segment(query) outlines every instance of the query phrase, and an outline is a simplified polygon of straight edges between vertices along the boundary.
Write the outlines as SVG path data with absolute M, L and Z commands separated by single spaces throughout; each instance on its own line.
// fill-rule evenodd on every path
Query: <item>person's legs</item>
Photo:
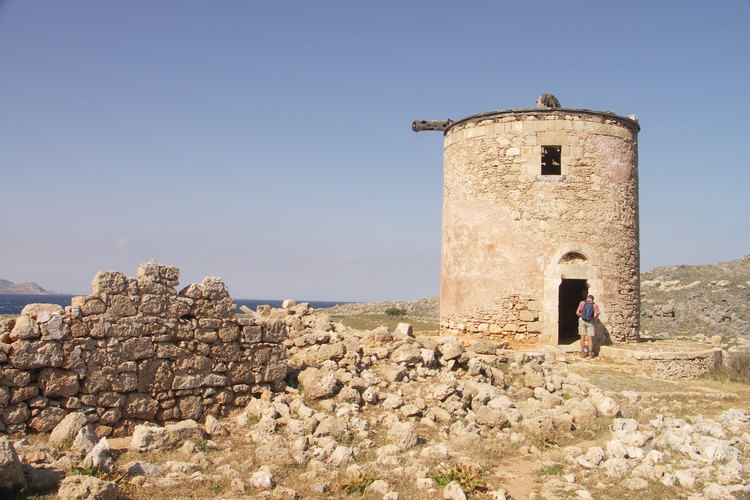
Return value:
M 584 356 L 585 349 L 586 345 L 586 337 L 585 324 L 586 323 L 581 320 L 579 320 L 578 331 L 580 338 L 580 356 Z
M 579 320 L 580 351 L 582 357 L 593 356 L 593 346 L 594 326 L 592 323 Z

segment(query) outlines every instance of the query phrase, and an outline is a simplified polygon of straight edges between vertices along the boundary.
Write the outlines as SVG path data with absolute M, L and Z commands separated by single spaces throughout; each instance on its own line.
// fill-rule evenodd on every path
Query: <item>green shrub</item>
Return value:
M 466 494 L 471 494 L 480 491 L 486 491 L 488 486 L 479 480 L 479 470 L 476 466 L 461 464 L 449 466 L 443 466 L 439 468 L 436 475 L 431 478 L 441 486 L 445 486 L 454 481 L 458 484 Z
M 386 315 L 387 315 L 392 318 L 396 317 L 401 318 L 403 318 L 406 314 L 407 313 L 406 309 L 402 308 L 394 307 L 390 307 L 384 311 Z
M 362 473 L 361 472 L 358 476 L 350 480 L 341 483 L 341 487 L 346 493 L 350 495 L 355 494 L 364 495 L 365 490 L 376 480 L 375 477 Z
M 217 451 L 217 448 L 213 447 L 214 446 L 209 445 L 208 441 L 202 438 L 198 440 L 195 442 L 196 449 L 204 453 L 208 453 L 212 452 Z
M 126 473 L 110 473 L 102 471 L 97 467 L 93 467 L 91 459 L 87 459 L 84 463 L 82 467 L 74 467 L 69 471 L 73 475 L 85 475 L 92 476 L 105 481 L 119 483 L 126 477 Z
M 564 469 L 562 465 L 558 464 L 554 464 L 552 465 L 544 466 L 537 471 L 538 474 L 543 476 L 548 475 L 561 475 L 564 473 Z

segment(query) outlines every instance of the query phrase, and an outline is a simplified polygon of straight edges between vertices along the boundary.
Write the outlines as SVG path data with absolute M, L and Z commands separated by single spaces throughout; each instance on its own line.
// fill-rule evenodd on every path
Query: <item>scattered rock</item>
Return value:
M 62 480 L 57 496 L 61 500 L 116 500 L 118 489 L 116 483 L 104 481 L 91 476 L 75 476 L 69 476 Z
M 460 484 L 455 481 L 452 481 L 444 487 L 442 494 L 444 500 L 466 500 L 467 496 L 461 487 Z
M 63 419 L 52 431 L 49 438 L 49 444 L 56 447 L 62 446 L 66 444 L 70 445 L 76 437 L 79 432 L 88 422 L 86 416 L 80 412 L 74 412 L 67 414 Z
M 137 452 L 145 452 L 160 449 L 169 445 L 170 439 L 169 431 L 165 428 L 152 426 L 138 425 L 135 429 L 130 444 L 130 449 Z
M 273 477 L 270 467 L 264 465 L 259 471 L 253 473 L 250 479 L 250 484 L 255 488 L 268 490 L 274 487 L 275 483 Z
M 0 437 L 0 493 L 4 493 L 9 495 L 18 491 L 26 487 L 26 482 L 18 456 L 13 445 L 7 437 Z

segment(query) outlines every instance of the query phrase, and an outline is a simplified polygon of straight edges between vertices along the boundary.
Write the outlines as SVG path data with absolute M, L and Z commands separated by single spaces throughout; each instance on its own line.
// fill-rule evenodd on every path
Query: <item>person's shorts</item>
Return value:
M 595 330 L 594 326 L 595 326 L 593 321 L 591 322 L 584 321 L 583 319 L 579 319 L 579 326 L 578 328 L 579 332 L 579 336 L 590 337 L 595 336 Z

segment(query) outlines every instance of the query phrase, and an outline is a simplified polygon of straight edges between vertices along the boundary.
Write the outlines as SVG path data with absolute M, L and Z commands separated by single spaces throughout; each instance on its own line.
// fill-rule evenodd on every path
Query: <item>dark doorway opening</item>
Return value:
M 584 299 L 588 293 L 588 285 L 586 280 L 578 279 L 562 279 L 559 289 L 558 312 L 558 344 L 570 344 L 579 338 L 577 329 L 578 325 L 578 319 L 576 311 L 580 301 Z

